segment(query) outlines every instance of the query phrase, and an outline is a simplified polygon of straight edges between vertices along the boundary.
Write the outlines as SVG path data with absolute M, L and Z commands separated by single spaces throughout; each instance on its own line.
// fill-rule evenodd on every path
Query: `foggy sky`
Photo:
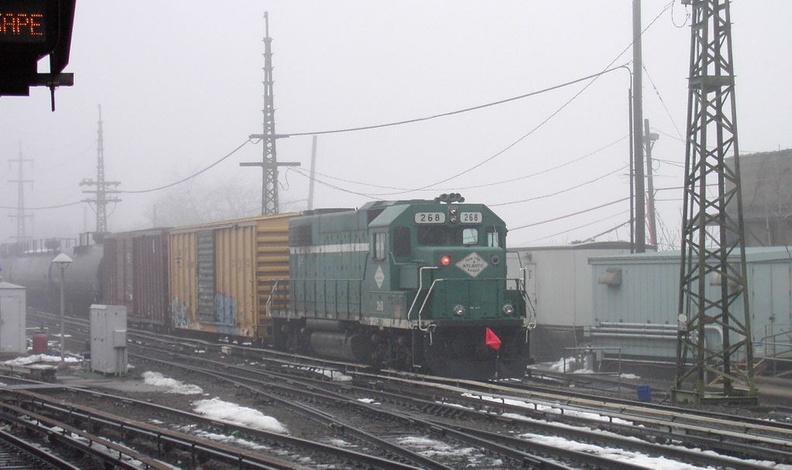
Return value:
M 75 73 L 75 86 L 56 91 L 56 113 L 49 112 L 49 90 L 32 88 L 30 97 L 0 97 L 0 204 L 3 208 L 0 242 L 17 234 L 13 209 L 17 204 L 17 165 L 7 163 L 20 155 L 35 162 L 25 166 L 25 197 L 28 208 L 67 204 L 87 198 L 78 182 L 96 178 L 98 105 L 102 107 L 106 179 L 121 182 L 121 191 L 139 191 L 170 184 L 204 169 L 262 131 L 264 11 L 268 11 L 274 58 L 276 130 L 279 134 L 317 132 L 409 120 L 481 105 L 549 88 L 631 62 L 632 8 L 631 0 L 417 1 L 238 1 L 221 4 L 203 1 L 135 2 L 78 0 L 68 72 Z M 468 201 L 490 204 L 509 224 L 511 246 L 558 244 L 590 238 L 629 220 L 627 201 L 585 211 L 629 196 L 628 92 L 631 76 L 623 69 L 589 81 L 498 106 L 418 123 L 358 132 L 323 134 L 318 139 L 315 207 L 357 207 L 372 199 L 431 198 L 443 192 L 461 192 Z M 792 45 L 787 23 L 792 16 L 792 3 L 785 0 L 734 0 L 732 12 L 739 140 L 741 154 L 792 148 L 789 50 Z M 659 223 L 673 237 L 681 220 L 681 190 L 683 170 L 690 32 L 687 7 L 660 0 L 643 0 L 644 35 L 644 114 L 660 137 L 654 147 Z M 306 209 L 311 136 L 278 140 L 278 161 L 302 163 L 300 170 L 281 170 L 279 195 L 283 212 Z M 94 213 L 85 203 L 58 209 L 32 210 L 28 228 L 35 238 L 70 236 L 94 228 Z M 211 183 L 260 188 L 261 170 L 239 167 L 240 162 L 261 161 L 263 145 L 251 143 L 190 183 L 197 187 Z M 110 231 L 147 228 L 156 193 L 120 193 L 123 202 L 108 209 Z M 602 235 L 598 240 L 630 239 L 627 227 Z M 579 212 L 583 213 L 553 222 L 538 223 Z

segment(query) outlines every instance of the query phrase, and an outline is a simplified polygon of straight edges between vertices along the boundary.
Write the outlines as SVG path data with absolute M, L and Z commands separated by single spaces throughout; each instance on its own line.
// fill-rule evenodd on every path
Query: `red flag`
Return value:
M 485 344 L 490 347 L 496 350 L 499 350 L 501 346 L 501 341 L 498 337 L 493 331 L 486 327 L 485 338 Z

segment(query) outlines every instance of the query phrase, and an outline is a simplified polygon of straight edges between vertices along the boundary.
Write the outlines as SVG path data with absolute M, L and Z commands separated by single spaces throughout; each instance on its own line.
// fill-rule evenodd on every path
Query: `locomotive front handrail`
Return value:
M 407 316 L 407 321 L 410 321 L 411 315 L 420 294 L 423 289 L 423 270 L 435 270 L 439 269 L 435 266 L 424 266 L 419 268 L 419 283 L 418 290 L 408 311 Z M 431 291 L 431 286 L 430 289 L 427 293 L 427 299 Z M 418 321 L 420 327 L 420 310 L 419 315 Z M 426 300 L 425 298 L 424 305 L 425 305 Z M 434 287 L 434 281 L 432 285 Z M 422 304 L 421 311 L 423 308 Z
M 526 306 L 526 311 L 525 326 L 527 330 L 531 330 L 537 328 L 537 318 L 536 309 L 531 300 L 527 292 L 526 267 L 519 268 L 523 275 L 523 279 L 516 279 L 518 288 L 521 292 Z
M 422 313 L 427 303 L 429 298 L 431 295 L 435 285 L 439 282 L 443 281 L 447 281 L 449 279 L 434 279 L 430 287 L 418 312 L 418 323 L 419 329 L 421 329 Z

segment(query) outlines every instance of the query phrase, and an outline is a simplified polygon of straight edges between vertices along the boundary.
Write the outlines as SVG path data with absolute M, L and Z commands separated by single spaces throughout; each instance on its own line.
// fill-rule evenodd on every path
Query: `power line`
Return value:
M 516 227 L 513 227 L 508 230 L 514 231 L 536 226 L 564 219 L 578 215 L 586 213 L 625 201 L 630 200 L 629 196 L 618 200 L 612 201 L 604 204 L 580 211 L 573 213 L 534 223 Z
M 136 194 L 146 193 L 158 191 L 172 187 L 185 182 L 202 174 L 229 158 L 247 144 L 252 141 L 248 138 L 244 142 L 229 153 L 207 167 L 189 176 L 175 182 L 159 187 L 142 190 L 132 190 L 118 191 L 119 193 Z
M 59 205 L 48 206 L 34 207 L 26 207 L 26 210 L 42 210 L 55 209 L 67 207 L 77 205 L 82 203 L 84 201 L 78 201 Z M 1 206 L 0 205 L 0 209 L 6 209 L 10 210 L 12 209 L 16 209 L 15 207 Z
M 657 87 L 655 83 L 648 72 L 648 71 L 644 63 L 642 67 L 647 77 L 652 85 L 653 89 L 672 124 L 678 135 L 678 140 L 684 140 L 682 134 L 677 125 L 675 121 Z
M 464 187 L 457 187 L 456 190 L 461 190 L 474 189 L 491 186 L 506 184 L 542 175 L 578 162 L 595 155 L 600 152 L 607 149 L 624 140 L 630 136 L 626 135 L 597 149 L 582 156 L 558 165 L 530 174 L 505 180 Z M 323 177 L 342 182 L 376 188 L 397 190 L 410 191 L 410 189 L 380 185 L 341 178 L 315 171 L 314 173 Z M 310 178 L 306 171 L 301 169 L 293 168 L 292 170 L 306 178 Z M 381 194 L 373 193 L 369 193 L 365 196 L 372 198 L 390 194 L 392 193 Z
M 496 207 L 509 205 L 543 199 L 554 196 L 577 189 L 605 178 L 625 169 L 629 167 L 629 165 L 625 165 L 605 174 L 583 183 L 560 190 L 553 193 L 520 200 L 494 204 L 488 204 L 489 207 Z
M 554 237 L 597 224 L 602 222 L 602 221 L 621 216 L 629 213 L 631 211 L 627 210 L 610 216 L 605 218 L 600 219 L 568 229 L 549 235 L 545 236 L 532 240 L 526 243 L 534 243 L 541 240 Z M 628 220 L 626 223 L 629 224 L 631 221 Z M 625 224 L 620 224 L 617 228 L 621 226 Z M 593 238 L 597 238 L 596 237 L 590 237 L 587 239 Z
M 623 223 L 609 229 L 605 231 L 599 233 L 593 236 L 588 238 L 587 240 L 594 240 L 599 237 L 607 234 L 611 232 L 615 231 L 624 226 L 632 223 L 632 220 L 627 220 L 627 221 Z
M 623 68 L 629 70 L 626 65 L 611 67 L 632 46 L 637 38 L 633 38 L 629 45 L 608 64 L 601 72 L 554 87 L 546 90 L 553 89 L 591 79 L 586 85 L 549 116 L 528 132 L 498 152 L 475 165 L 443 180 L 410 190 L 385 194 L 379 196 L 389 196 L 425 190 L 432 188 L 457 178 L 474 170 L 493 160 L 512 148 L 542 127 L 557 115 L 591 86 L 600 76 Z M 380 125 L 339 130 L 334 132 L 350 132 L 356 130 L 364 130 L 405 124 L 463 112 L 501 103 L 496 102 L 490 104 L 449 113 L 445 113 L 429 117 Z M 640 37 L 657 22 L 660 17 L 673 6 L 673 1 L 665 6 L 658 14 L 641 32 Z M 310 133 L 292 133 L 291 136 L 316 134 L 321 133 L 330 133 L 334 131 L 321 131 Z M 545 91 L 540 91 L 520 96 L 525 98 Z M 352 191 L 345 191 L 354 194 L 359 194 Z
M 340 129 L 305 132 L 293 132 L 282 134 L 278 136 L 288 137 L 329 134 L 333 134 L 362 131 L 398 126 L 431 120 L 474 111 L 507 103 L 542 94 L 576 84 L 591 79 L 595 79 L 600 76 L 619 69 L 625 66 L 621 66 L 607 69 L 600 72 L 550 87 L 509 98 L 458 110 L 417 118 L 380 124 Z

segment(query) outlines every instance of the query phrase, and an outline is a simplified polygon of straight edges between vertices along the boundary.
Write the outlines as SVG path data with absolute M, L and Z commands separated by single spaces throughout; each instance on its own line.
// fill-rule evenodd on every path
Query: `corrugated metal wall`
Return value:
M 260 337 L 269 334 L 270 322 L 265 310 L 265 305 L 275 281 L 288 279 L 288 220 L 296 214 L 281 214 L 175 229 L 170 234 L 170 275 L 171 305 L 174 327 L 251 337 Z
M 134 301 L 134 310 L 127 313 L 130 320 L 139 321 L 158 326 L 170 326 L 168 315 L 168 284 L 167 273 L 168 247 L 167 230 L 160 230 L 146 233 L 132 239 L 132 256 L 134 268 L 132 272 L 133 279 L 132 294 Z
M 623 347 L 622 352 L 627 355 L 657 358 L 671 362 L 675 360 L 676 326 L 679 304 L 680 257 L 679 251 L 626 257 L 599 258 L 591 260 L 593 293 L 594 327 L 591 331 L 595 346 L 610 346 Z M 749 303 L 755 356 L 773 355 L 792 350 L 792 260 L 785 248 L 747 248 Z M 618 286 L 599 283 L 597 279 L 608 269 L 621 270 L 621 282 Z M 715 296 L 720 287 L 716 278 L 709 276 L 705 287 Z M 719 341 L 720 332 L 713 326 L 706 332 L 708 341 Z M 732 313 L 739 317 L 743 315 L 742 302 L 732 304 Z
M 105 237 L 103 276 L 104 291 L 103 302 L 109 305 L 122 305 L 127 307 L 129 321 L 160 326 L 168 325 L 168 303 L 166 270 L 167 262 L 167 229 L 150 229 L 152 230 L 125 232 L 112 234 Z

